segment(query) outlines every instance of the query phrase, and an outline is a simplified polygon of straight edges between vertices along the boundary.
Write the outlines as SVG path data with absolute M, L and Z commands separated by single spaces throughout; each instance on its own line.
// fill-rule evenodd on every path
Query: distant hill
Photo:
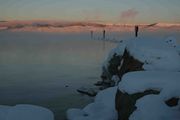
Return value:
M 92 30 L 96 31 L 99 30 L 106 29 L 110 31 L 125 31 L 134 30 L 134 28 L 135 24 L 117 24 L 105 23 L 87 22 L 69 22 L 65 21 L 41 20 L 33 20 L 21 21 L 15 20 L 13 21 L 0 21 L 0 29 L 6 30 L 23 31 L 45 31 L 50 32 L 57 31 L 55 32 L 62 31 L 67 31 L 65 32 L 72 31 L 77 31 Z M 139 24 L 139 27 L 153 29 L 151 28 L 155 29 L 163 27 L 175 27 L 180 28 L 180 24 L 162 23 L 153 23 L 151 24 Z

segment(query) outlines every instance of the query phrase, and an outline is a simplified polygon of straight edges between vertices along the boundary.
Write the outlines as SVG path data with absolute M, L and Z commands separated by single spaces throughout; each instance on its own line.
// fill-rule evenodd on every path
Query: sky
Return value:
M 153 23 L 157 22 L 174 23 L 180 23 L 180 0 L 0 0 L 0 20 L 52 20 L 75 21 L 91 21 L 96 22 L 117 23 Z

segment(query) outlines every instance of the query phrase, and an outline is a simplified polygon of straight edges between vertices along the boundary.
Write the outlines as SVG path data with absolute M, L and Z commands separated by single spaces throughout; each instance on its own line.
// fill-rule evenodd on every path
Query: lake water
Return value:
M 9 32 L 5 31 L 0 33 L 0 104 L 8 105 L 23 104 L 31 104 L 40 105 L 48 108 L 53 111 L 57 120 L 65 120 L 65 113 L 68 108 L 77 107 L 83 107 L 88 103 L 92 101 L 92 98 L 82 95 L 76 92 L 76 89 L 82 86 L 87 85 L 91 85 L 100 79 L 101 69 L 101 65 L 111 49 L 115 47 L 118 43 L 105 42 L 98 40 L 91 40 L 89 33 L 75 33 L 73 34 L 69 33 L 65 34 L 59 33 L 50 33 L 16 32 Z M 174 36 L 178 41 L 180 37 L 179 31 L 170 31 L 163 32 L 156 32 L 144 31 L 143 30 L 144 34 L 140 33 L 144 37 L 156 37 L 165 38 L 169 36 Z M 110 33 L 106 35 L 111 39 L 115 39 L 120 40 L 127 39 L 134 36 L 130 32 L 128 33 Z M 101 37 L 100 33 L 95 34 L 96 39 Z
M 57 33 L 39 33 L 17 32 L 0 32 L 0 104 L 14 105 L 21 103 L 41 105 L 50 109 L 54 112 L 57 118 L 63 120 L 65 117 L 65 112 L 68 108 L 75 107 L 81 107 L 90 102 L 91 98 L 83 96 L 76 92 L 76 89 L 82 86 L 92 84 L 99 80 L 100 80 L 101 69 L 101 65 L 108 53 L 116 44 L 112 43 L 104 43 L 101 41 L 91 40 L 88 33 L 65 34 Z

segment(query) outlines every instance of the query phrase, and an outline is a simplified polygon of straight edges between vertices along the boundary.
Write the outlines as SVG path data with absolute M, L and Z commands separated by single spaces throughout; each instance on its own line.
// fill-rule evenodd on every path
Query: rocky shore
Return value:
M 103 64 L 102 69 L 101 81 L 98 81 L 95 85 L 99 87 L 95 90 L 91 89 L 92 96 L 96 95 L 94 103 L 89 104 L 83 109 L 69 109 L 67 112 L 67 116 L 68 120 L 130 120 L 169 120 L 171 119 L 176 120 L 180 119 L 180 100 L 179 102 L 180 94 L 180 57 L 178 47 L 174 40 L 169 38 L 165 40 L 158 40 L 135 38 L 137 39 L 127 40 L 122 42 L 114 49 L 110 52 L 108 57 Z M 84 88 L 85 94 L 89 94 L 88 90 Z M 153 112 L 154 109 L 157 112 Z

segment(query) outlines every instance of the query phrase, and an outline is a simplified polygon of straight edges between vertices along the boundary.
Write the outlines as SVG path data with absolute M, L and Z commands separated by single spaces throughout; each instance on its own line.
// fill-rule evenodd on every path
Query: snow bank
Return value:
M 148 71 L 140 71 L 138 72 L 131 72 L 124 75 L 121 82 L 120 82 L 118 86 L 119 88 L 122 92 L 126 92 L 130 94 L 141 92 L 151 89 L 155 90 L 159 90 L 160 91 L 160 95 L 159 95 L 162 99 L 166 99 L 172 97 L 179 97 L 180 95 L 180 72 L 166 72 Z
M 152 110 L 151 108 L 147 114 L 145 111 L 149 108 L 143 107 L 143 102 L 147 103 L 147 104 L 151 102 L 151 100 L 142 100 L 142 103 L 140 100 L 145 98 L 143 97 L 138 100 L 140 102 L 136 104 L 138 108 L 136 112 L 139 114 L 139 118 L 134 111 L 134 117 L 132 114 L 132 120 L 146 120 L 150 118 L 154 120 L 158 120 L 164 113 L 170 111 L 170 107 L 164 111 L 160 111 L 163 113 L 154 113 L 154 117 L 150 117 L 146 119 L 146 114 L 151 115 L 149 113 L 158 107 L 163 108 L 163 105 L 167 107 L 164 102 L 165 101 L 173 97 L 179 98 L 180 96 L 180 53 L 178 49 L 178 45 L 175 38 L 171 37 L 164 40 L 145 38 L 136 38 L 119 43 L 119 45 L 109 53 L 109 55 L 103 65 L 103 69 L 108 77 L 108 70 L 114 69 L 118 68 L 120 72 L 123 66 L 127 67 L 127 70 L 130 71 L 131 64 L 125 61 L 133 58 L 140 63 L 144 63 L 140 70 L 144 69 L 146 71 L 133 72 L 125 74 L 122 78 L 117 88 L 122 92 L 132 94 L 146 91 L 151 89 L 161 91 L 157 98 L 152 97 L 152 105 Z M 110 76 L 112 81 L 116 82 L 119 81 L 118 76 L 112 74 L 115 76 Z M 110 66 L 114 58 L 116 61 L 113 67 Z M 129 54 L 124 54 L 125 48 Z M 170 113 L 169 116 L 176 114 L 177 113 Z M 136 62 L 131 65 L 136 67 Z M 166 115 L 166 116 L 164 117 L 175 119 Z M 116 59 L 115 53 L 119 57 Z M 160 103 L 160 100 L 162 104 L 159 104 L 159 106 L 156 104 Z M 134 67 L 131 71 L 136 70 Z M 137 111 L 140 110 L 141 114 Z M 123 110 L 127 110 L 124 107 Z M 121 114 L 119 111 L 119 117 Z M 128 55 L 129 59 L 126 58 Z M 116 62 L 119 61 L 119 65 L 118 62 Z M 131 97 L 131 95 L 128 96 Z M 92 106 L 94 105 L 89 105 Z
M 37 106 L 31 105 L 27 105 L 23 104 L 10 107 L 12 106 L 8 106 L 0 105 L 0 120 L 54 120 L 54 116 L 53 113 L 49 110 L 45 108 Z
M 131 56 L 143 63 L 144 63 L 143 67 L 145 70 L 149 70 L 172 71 L 180 71 L 180 53 L 179 46 L 177 43 L 175 38 L 171 37 L 170 37 L 164 40 L 145 38 L 136 38 L 124 41 L 118 45 L 115 49 L 111 50 L 111 51 L 103 64 L 103 68 L 104 67 L 107 69 L 109 65 L 109 62 L 115 53 L 116 54 L 122 56 L 126 47 Z
M 144 97 L 143 98 L 138 100 L 136 104 L 137 109 L 136 110 L 130 117 L 129 120 L 180 120 L 180 102 L 178 106 L 172 108 L 167 106 L 163 101 L 158 95 L 149 95 Z
M 176 49 L 171 45 L 167 44 L 164 40 L 160 40 L 152 39 L 153 40 L 145 39 L 133 39 L 127 46 L 127 48 L 131 55 L 136 59 L 144 63 L 143 68 L 146 70 L 153 70 L 170 71 L 180 71 L 180 57 Z
M 180 72 L 167 72 L 147 71 L 140 71 L 138 72 L 131 72 L 124 75 L 121 82 L 120 82 L 118 86 L 120 91 L 125 93 L 132 94 L 136 93 L 143 92 L 146 90 L 151 90 L 149 89 L 161 91 L 160 92 L 160 94 L 156 95 L 148 95 L 143 97 L 138 100 L 137 99 L 136 105 L 137 109 L 131 115 L 129 119 L 132 120 L 180 120 L 180 100 L 178 104 L 178 105 L 174 107 L 170 107 L 165 104 L 165 100 L 166 101 L 172 98 L 180 98 Z
M 69 109 L 67 112 L 67 116 L 68 120 L 116 120 L 117 118 L 117 113 L 115 109 L 115 96 L 117 89 L 117 87 L 113 87 L 104 90 L 98 93 L 95 99 L 94 103 L 91 103 L 88 105 L 83 109 Z
M 180 56 L 180 46 L 179 44 L 176 48 L 176 49 Z
M 0 120 L 8 120 L 6 119 L 8 115 L 8 111 L 12 108 L 9 106 L 0 105 Z

